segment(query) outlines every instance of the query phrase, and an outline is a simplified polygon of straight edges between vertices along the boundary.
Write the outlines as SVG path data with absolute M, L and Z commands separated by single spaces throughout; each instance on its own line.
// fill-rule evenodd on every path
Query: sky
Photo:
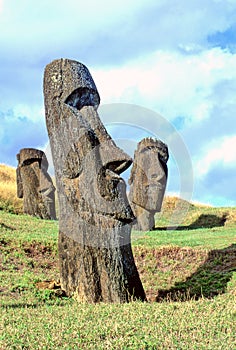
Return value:
M 0 0 L 0 118 L 1 122 L 0 135 L 0 163 L 16 166 L 16 154 L 23 147 L 33 147 L 48 150 L 48 137 L 45 122 L 43 95 L 43 75 L 45 66 L 54 59 L 67 58 L 78 60 L 88 67 L 94 79 L 101 98 L 101 104 L 98 111 L 112 137 L 132 152 L 142 137 L 151 136 L 160 138 L 168 145 L 170 156 L 168 163 L 169 172 L 167 194 L 178 194 L 194 201 L 216 206 L 236 206 L 236 41 L 236 0 L 121 0 L 117 1 L 43 0 L 36 2 L 29 0 Z

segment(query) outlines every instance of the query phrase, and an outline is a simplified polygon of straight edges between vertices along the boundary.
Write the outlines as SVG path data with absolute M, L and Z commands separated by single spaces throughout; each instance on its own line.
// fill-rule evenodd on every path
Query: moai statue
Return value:
M 145 138 L 139 142 L 134 155 L 134 161 L 129 180 L 130 189 L 129 196 L 129 200 L 133 211 L 136 217 L 136 222 L 134 221 L 133 227 L 135 230 L 148 231 L 154 229 L 155 225 L 154 216 L 156 212 L 160 212 L 166 187 L 168 170 L 167 172 L 168 150 L 166 145 L 159 140 L 151 138 Z
M 79 62 L 67 59 L 60 59 L 54 61 L 46 66 L 44 77 L 44 94 L 46 114 L 46 121 L 51 147 L 57 185 L 59 204 L 59 238 L 58 243 L 60 274 L 62 288 L 68 296 L 74 296 L 77 300 L 91 303 L 98 302 L 126 302 L 132 299 L 146 300 L 145 295 L 134 260 L 130 241 L 131 223 L 134 217 L 126 195 L 126 185 L 120 174 L 129 167 L 132 162 L 131 158 L 120 149 L 116 145 L 107 132 L 99 117 L 97 110 L 100 102 L 100 98 L 94 82 L 86 66 Z
M 56 220 L 55 203 L 55 189 L 50 176 L 47 171 L 48 169 L 48 163 L 45 155 L 43 151 L 31 148 L 23 148 L 17 155 L 18 165 L 16 170 L 17 188 L 17 196 L 24 199 L 23 203 L 24 213 L 44 219 L 49 219 Z

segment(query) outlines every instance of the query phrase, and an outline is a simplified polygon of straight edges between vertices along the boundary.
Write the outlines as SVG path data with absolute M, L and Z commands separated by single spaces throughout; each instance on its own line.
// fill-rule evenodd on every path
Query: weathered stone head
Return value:
M 53 157 L 60 204 L 60 223 L 63 227 L 65 221 L 68 229 L 67 218 L 73 212 L 89 224 L 96 225 L 94 214 L 98 214 L 126 222 L 132 221 L 133 215 L 125 194 L 126 185 L 119 175 L 130 166 L 132 161 L 130 157 L 117 147 L 107 132 L 102 123 L 97 112 L 100 98 L 93 80 L 87 68 L 81 63 L 67 59 L 55 60 L 46 67 L 44 82 L 46 119 Z
M 134 217 L 126 195 L 126 185 L 120 174 L 129 167 L 132 162 L 131 158 L 119 148 L 116 145 L 107 132 L 100 119 L 97 110 L 100 100 L 96 86 L 87 68 L 81 63 L 67 59 L 58 59 L 46 66 L 44 78 L 44 89 L 46 116 L 46 121 L 51 147 L 57 184 L 60 211 L 59 220 L 59 255 L 61 270 L 62 285 L 66 292 L 70 295 L 76 292 L 79 299 L 92 300 L 118 299 L 117 290 L 122 290 L 122 294 L 125 299 L 131 285 L 127 284 L 130 277 L 126 277 L 126 293 L 118 284 L 122 282 L 117 276 L 118 282 L 111 278 L 109 268 L 105 267 L 107 258 L 115 275 L 114 269 L 121 270 L 128 275 L 128 266 L 125 267 L 118 255 L 122 254 L 122 246 L 130 245 L 130 224 Z M 87 269 L 94 268 L 97 272 L 101 292 L 99 296 L 91 296 L 91 290 L 97 295 Z M 110 258 L 101 256 L 97 251 L 106 248 Z M 93 266 L 84 267 L 83 259 L 87 259 Z M 128 261 L 133 262 L 131 249 Z M 90 247 L 89 259 L 87 255 L 86 247 Z M 90 289 L 85 285 L 89 281 Z M 114 296 L 108 297 L 108 293 Z M 104 281 L 100 280 L 103 275 Z
M 31 148 L 24 148 L 17 154 L 18 166 L 16 171 L 17 179 L 17 196 L 24 199 L 24 213 L 46 219 L 56 219 L 55 206 L 55 194 L 54 196 L 55 189 L 50 176 L 47 171 L 48 169 L 48 163 L 44 152 L 40 150 Z
M 136 224 L 132 227 L 139 230 L 150 230 L 154 228 L 154 213 L 160 212 L 166 187 L 168 171 L 167 169 L 168 153 L 168 149 L 166 145 L 159 140 L 151 138 L 145 138 L 139 142 L 134 155 L 134 161 L 129 181 L 130 187 L 129 199 L 137 220 Z

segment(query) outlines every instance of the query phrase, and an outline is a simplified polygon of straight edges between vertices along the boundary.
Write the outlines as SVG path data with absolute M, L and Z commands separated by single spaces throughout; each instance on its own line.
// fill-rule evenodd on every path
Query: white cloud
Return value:
M 45 112 L 43 107 L 39 106 L 33 105 L 32 106 L 24 104 L 18 104 L 14 107 L 13 112 L 15 119 L 22 118 L 26 118 L 32 121 L 33 122 L 41 121 L 44 120 L 45 116 Z
M 158 49 L 169 50 L 183 50 L 188 53 L 197 52 L 208 46 L 207 37 L 217 31 L 221 32 L 226 30 L 236 22 L 236 16 L 233 3 L 228 0 L 194 0 L 190 1 L 182 0 L 152 0 L 148 1 L 142 0 L 123 0 L 113 2 L 106 0 L 97 1 L 93 0 L 84 1 L 70 0 L 66 1 L 60 0 L 42 0 L 36 4 L 30 0 L 4 0 L 4 10 L 1 15 L 1 26 L 0 37 L 2 50 L 6 55 L 17 53 L 17 59 L 30 62 L 35 59 L 39 61 L 46 57 L 54 58 L 63 57 L 69 57 L 88 61 L 95 65 L 110 64 L 117 62 L 127 62 L 127 59 L 141 56 Z M 23 46 L 27 50 L 22 50 Z
M 236 144 L 236 122 L 235 117 L 236 103 L 235 99 L 236 77 L 236 55 L 220 48 L 204 50 L 199 54 L 186 55 L 179 53 L 167 51 L 158 51 L 142 60 L 141 59 L 130 62 L 126 65 L 108 70 L 102 69 L 93 71 L 93 75 L 98 87 L 103 103 L 116 102 L 123 102 L 132 103 L 150 108 L 157 112 L 161 112 L 163 116 L 173 122 L 179 115 L 184 117 L 184 124 L 182 132 L 185 143 L 192 156 L 195 187 L 195 198 L 200 201 L 209 202 L 215 205 L 219 204 L 224 205 L 235 203 L 232 196 L 232 191 L 227 190 L 232 187 L 232 167 L 236 162 L 235 148 Z M 171 190 L 176 188 L 172 164 L 170 164 L 170 180 L 169 185 Z M 149 129 L 152 124 L 148 122 Z
M 14 43 L 17 48 L 23 41 L 26 45 L 30 43 L 36 43 L 31 48 L 32 52 L 43 45 L 47 50 L 52 43 L 49 39 L 53 35 L 53 44 L 63 43 L 74 41 L 74 44 L 79 43 L 79 41 L 96 34 L 96 31 L 103 30 L 117 22 L 131 9 L 135 12 L 141 7 L 145 5 L 145 0 L 129 0 L 129 2 L 122 0 L 113 3 L 107 0 L 102 0 L 98 1 L 92 0 L 83 1 L 71 0 L 63 1 L 65 0 L 42 0 L 35 5 L 31 0 L 21 0 L 21 3 L 17 0 L 4 0 L 4 10 L 1 17 L 2 23 L 0 37 L 15 40 L 18 36 L 19 40 Z
M 3 114 L 0 110 L 1 126 L 0 138 L 1 150 L 1 155 L 0 162 L 11 165 L 16 165 L 16 155 L 21 148 L 30 147 L 40 148 L 46 143 L 47 139 L 47 134 L 44 119 L 32 120 L 31 115 L 29 116 L 22 114 L 18 111 L 9 110 Z
M 153 54 L 138 60 L 133 61 L 120 67 L 114 67 L 110 69 L 93 70 L 93 75 L 101 96 L 102 103 L 120 102 L 135 103 L 155 110 L 171 120 L 179 116 L 184 116 L 196 122 L 205 119 L 209 117 L 214 101 L 213 90 L 216 85 L 223 80 L 232 79 L 236 79 L 236 55 L 220 49 L 214 48 L 198 54 L 187 56 L 180 53 L 158 51 Z
M 205 151 L 205 155 L 199 155 L 198 159 L 195 163 L 195 171 L 199 178 L 203 177 L 214 167 L 219 164 L 223 168 L 236 163 L 236 151 L 235 153 L 236 145 L 236 135 L 231 137 L 224 137 L 216 140 L 207 145 Z
M 213 44 L 208 41 L 209 36 L 224 32 L 232 27 L 236 22 L 235 0 L 149 0 L 120 0 L 119 2 L 87 0 L 82 2 L 77 0 L 42 0 L 36 4 L 30 0 L 0 0 L 0 18 L 1 22 L 0 41 L 2 52 L 0 59 L 1 92 L 0 111 L 7 110 L 13 111 L 5 119 L 6 127 L 1 128 L 1 140 L 6 139 L 6 135 L 12 135 L 6 142 L 15 143 L 13 148 L 2 144 L 0 148 L 9 147 L 3 152 L 13 154 L 22 140 L 18 138 L 18 130 L 13 130 L 15 121 L 18 128 L 27 126 L 31 121 L 36 125 L 44 125 L 42 82 L 44 66 L 52 60 L 61 57 L 74 58 L 86 64 L 91 72 L 101 96 L 101 103 L 125 102 L 143 106 L 161 114 L 176 125 L 176 120 L 180 120 L 183 138 L 193 157 L 196 187 L 202 197 L 205 191 L 211 191 L 209 184 L 213 181 L 219 196 L 223 195 L 217 188 L 217 182 L 223 176 L 226 181 L 222 187 L 227 186 L 227 175 L 231 180 L 233 172 L 228 172 L 229 165 L 236 162 L 233 152 L 236 132 L 235 112 L 236 108 L 235 94 L 236 84 L 236 54 L 220 48 L 212 48 Z M 27 136 L 30 141 L 36 126 L 31 125 Z M 208 192 L 208 196 L 213 201 L 214 193 Z M 175 191 L 175 187 L 170 184 L 170 189 Z M 169 176 L 175 178 L 175 171 Z M 45 144 L 45 132 L 42 136 Z M 219 162 L 223 168 L 219 171 Z M 26 123 L 21 119 L 26 116 Z M 147 128 L 152 129 L 152 122 Z M 214 175 L 218 179 L 214 183 Z

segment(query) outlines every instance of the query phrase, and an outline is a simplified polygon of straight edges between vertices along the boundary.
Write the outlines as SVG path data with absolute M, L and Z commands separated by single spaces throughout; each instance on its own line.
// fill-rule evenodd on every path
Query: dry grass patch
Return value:
M 8 211 L 14 213 L 22 213 L 23 209 L 23 203 L 22 199 L 17 198 L 16 172 L 15 168 L 2 164 L 0 164 L 0 209 Z

